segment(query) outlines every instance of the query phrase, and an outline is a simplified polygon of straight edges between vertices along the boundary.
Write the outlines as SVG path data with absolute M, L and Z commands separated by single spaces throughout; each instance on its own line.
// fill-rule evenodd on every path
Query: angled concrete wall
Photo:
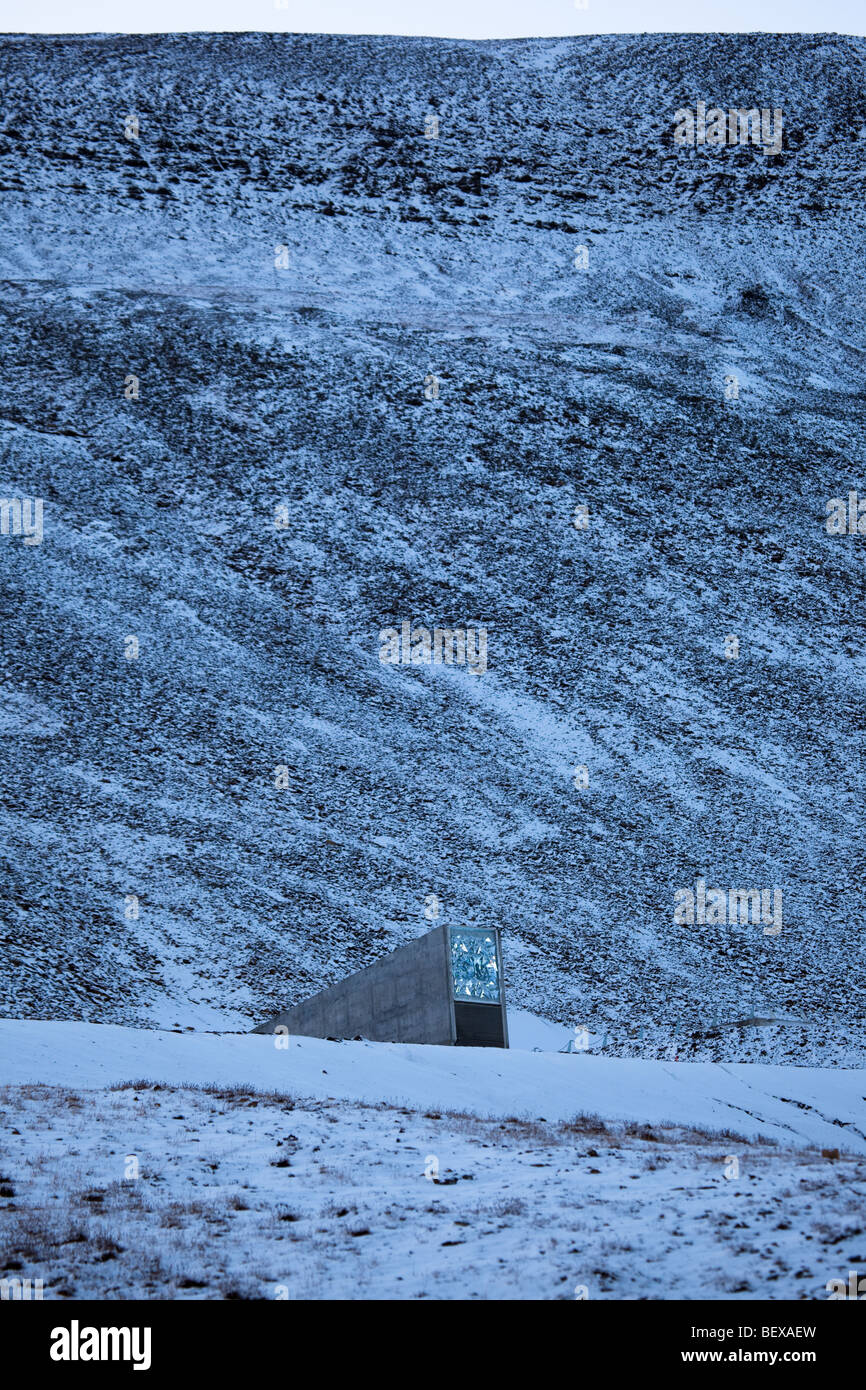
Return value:
M 351 1038 L 359 1034 L 369 1040 L 454 1045 L 456 1038 L 448 929 L 442 925 L 328 989 L 286 1011 L 256 1028 L 256 1033 L 272 1033 L 277 1026 L 287 1027 L 289 1034 L 318 1037 Z

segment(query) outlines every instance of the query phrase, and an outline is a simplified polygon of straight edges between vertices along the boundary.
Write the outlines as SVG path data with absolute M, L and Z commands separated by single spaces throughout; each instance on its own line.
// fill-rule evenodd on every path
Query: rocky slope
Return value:
M 826 533 L 825 501 L 866 487 L 862 193 L 866 158 L 866 41 L 830 36 L 635 36 L 493 43 L 252 35 L 59 39 L 14 37 L 2 41 L 0 496 L 45 499 L 43 544 L 1 536 L 2 1014 L 243 1029 L 424 930 L 435 894 L 446 920 L 502 926 L 510 999 L 548 1018 L 607 1034 L 606 1050 L 863 1063 L 863 536 Z M 783 108 L 782 152 L 674 145 L 674 111 L 700 102 Z M 380 664 L 379 631 L 404 619 L 430 626 L 488 626 L 488 670 Z M 674 923 L 674 895 L 702 875 L 710 886 L 783 891 L 784 929 Z

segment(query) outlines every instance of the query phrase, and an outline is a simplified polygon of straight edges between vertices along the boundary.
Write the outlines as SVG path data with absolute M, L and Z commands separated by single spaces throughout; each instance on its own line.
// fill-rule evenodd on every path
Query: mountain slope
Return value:
M 5 40 L 3 47 L 1 495 L 45 498 L 44 543 L 2 537 L 3 901 L 0 1010 L 7 1016 L 245 1028 L 424 930 L 431 893 L 449 921 L 501 925 L 510 1000 L 559 1022 L 607 1033 L 606 1050 L 688 1048 L 695 1055 L 836 1062 L 863 1045 L 862 851 L 863 537 L 826 533 L 825 501 L 866 487 L 861 202 L 866 147 L 865 42 L 829 36 L 636 36 L 498 43 L 252 35 Z M 784 109 L 783 151 L 674 146 L 674 111 L 699 102 Z M 379 631 L 407 619 L 431 627 L 488 626 L 488 669 L 381 665 Z M 674 923 L 674 894 L 704 876 L 712 887 L 782 890 L 784 930 Z M 787 1020 L 748 1038 L 739 1022 L 754 1016 Z M 423 138 L 427 114 L 439 114 L 439 138 Z M 139 117 L 139 140 L 123 137 L 128 114 Z

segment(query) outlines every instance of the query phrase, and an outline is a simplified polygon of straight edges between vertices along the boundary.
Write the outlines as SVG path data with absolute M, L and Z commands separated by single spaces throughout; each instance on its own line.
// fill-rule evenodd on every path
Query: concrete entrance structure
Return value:
M 270 1034 L 283 1027 L 292 1035 L 339 1038 L 361 1037 L 374 1041 L 451 1045 L 508 1047 L 508 1037 L 499 934 L 497 930 L 442 926 L 395 950 L 372 965 L 258 1026 L 254 1032 Z

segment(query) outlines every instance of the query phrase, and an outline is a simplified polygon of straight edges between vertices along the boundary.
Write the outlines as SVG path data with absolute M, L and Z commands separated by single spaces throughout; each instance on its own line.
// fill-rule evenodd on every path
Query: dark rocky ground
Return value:
M 825 500 L 866 486 L 862 195 L 866 148 L 866 41 L 829 36 L 613 37 L 496 43 L 255 36 L 8 39 L 2 43 L 0 495 L 45 498 L 44 544 L 1 538 L 2 897 L 0 1012 L 7 1016 L 244 1028 L 425 929 L 425 898 L 437 893 L 448 920 L 502 926 L 510 999 L 555 1020 L 609 1031 L 608 1049 L 660 1048 L 722 1022 L 719 1037 L 681 1042 L 679 1054 L 863 1064 L 863 537 L 826 534 Z M 378 630 L 405 617 L 432 625 L 488 625 L 488 672 L 380 666 Z M 696 101 L 784 108 L 783 152 L 674 147 L 673 112 Z M 783 889 L 784 931 L 673 925 L 673 892 L 702 874 L 712 886 Z M 751 1014 L 788 1020 L 756 1035 L 736 1025 Z M 439 113 L 440 139 L 423 139 L 426 113 Z M 140 400 L 123 398 L 127 374 L 140 377 Z M 141 121 L 138 143 L 122 134 L 131 111 Z M 576 505 L 589 506 L 589 529 L 572 527 Z M 440 377 L 439 399 L 424 398 L 426 374 Z M 139 919 L 125 920 L 125 895 L 139 896 Z M 274 268 L 275 245 L 289 246 L 289 269 Z M 572 268 L 577 245 L 589 247 L 589 269 Z M 739 636 L 740 657 L 724 659 L 726 635 Z M 739 377 L 739 400 L 724 399 L 728 374 Z

